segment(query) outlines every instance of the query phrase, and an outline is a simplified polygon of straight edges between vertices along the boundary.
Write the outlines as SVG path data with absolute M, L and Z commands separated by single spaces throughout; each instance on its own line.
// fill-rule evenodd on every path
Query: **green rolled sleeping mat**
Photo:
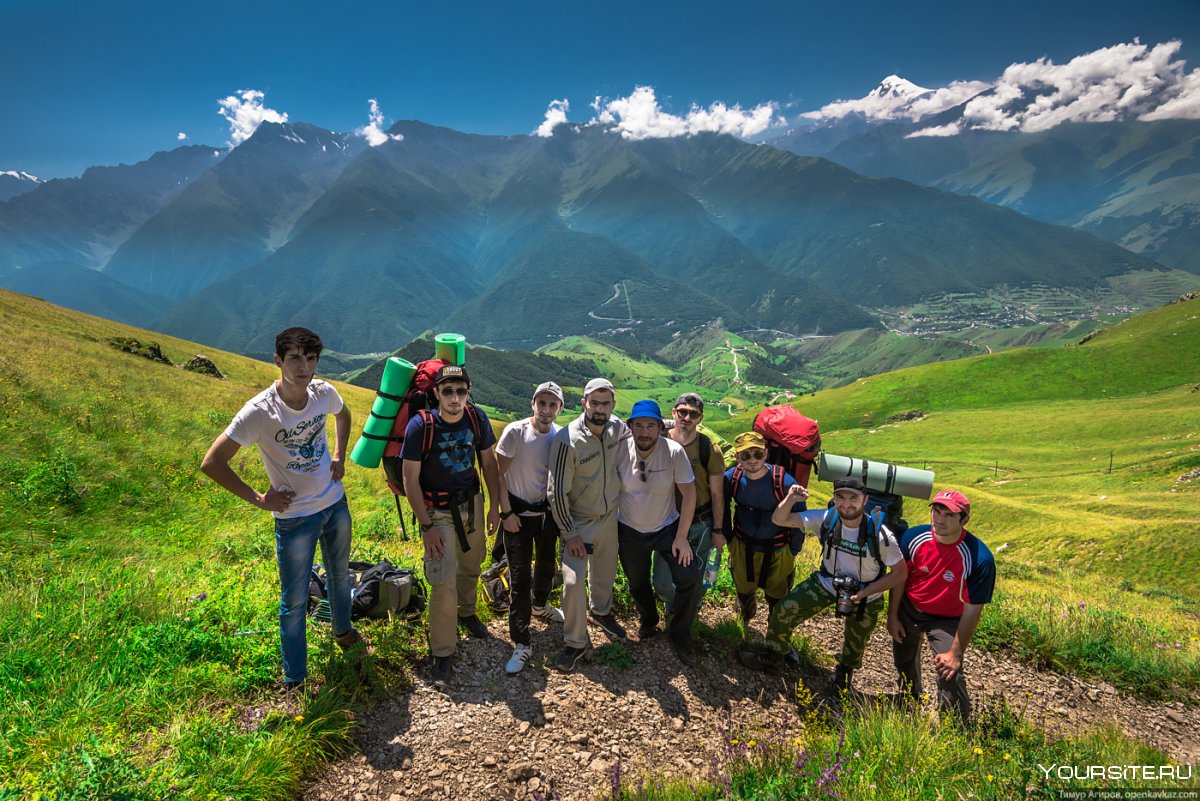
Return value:
M 818 465 L 818 479 L 829 482 L 845 477 L 858 477 L 867 488 L 880 492 L 927 500 L 931 497 L 935 475 L 932 471 L 864 460 L 821 452 Z
M 454 365 L 465 366 L 466 347 L 465 336 L 455 333 L 442 333 L 435 337 L 435 358 Z
M 350 459 L 361 467 L 374 468 L 379 466 L 404 396 L 417 369 L 413 364 L 399 357 L 391 357 L 386 362 L 379 391 L 363 429 L 363 434 L 353 448 Z

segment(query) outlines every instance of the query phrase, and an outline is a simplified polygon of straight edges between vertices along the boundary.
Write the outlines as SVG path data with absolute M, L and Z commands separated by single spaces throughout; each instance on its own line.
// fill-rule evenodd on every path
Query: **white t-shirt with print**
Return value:
M 243 448 L 257 444 L 272 487 L 278 490 L 291 489 L 295 494 L 285 512 L 271 512 L 276 518 L 287 519 L 305 516 L 324 510 L 344 496 L 343 484 L 331 480 L 331 461 L 326 434 L 327 415 L 340 413 L 344 403 L 334 387 L 325 381 L 314 379 L 308 384 L 306 405 L 300 410 L 292 409 L 280 397 L 274 383 L 245 404 L 223 433 Z
M 631 436 L 620 444 L 618 471 L 622 486 L 618 507 L 618 520 L 640 532 L 649 533 L 665 527 L 679 517 L 675 501 L 676 484 L 694 483 L 694 473 L 684 448 L 673 440 L 660 436 L 650 456 L 644 460 L 638 455 L 635 440 Z
M 545 500 L 549 473 L 549 462 L 555 436 L 561 427 L 552 423 L 548 433 L 542 434 L 537 431 L 530 417 L 508 424 L 503 431 L 496 446 L 496 453 L 511 460 L 505 472 L 505 481 L 510 492 L 529 503 L 535 504 Z

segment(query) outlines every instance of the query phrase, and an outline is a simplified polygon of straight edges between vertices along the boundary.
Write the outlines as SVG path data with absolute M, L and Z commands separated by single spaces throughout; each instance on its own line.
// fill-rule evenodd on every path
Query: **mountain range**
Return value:
M 183 147 L 134 165 L 89 169 L 80 179 L 54 180 L 0 204 L 0 284 L 99 314 L 245 353 L 269 352 L 275 331 L 299 323 L 321 331 L 331 349 L 347 354 L 391 351 L 431 328 L 461 331 L 473 342 L 531 349 L 574 333 L 604 337 L 635 351 L 657 350 L 682 334 L 713 323 L 727 330 L 767 329 L 782 335 L 881 328 L 891 310 L 909 308 L 932 296 L 979 296 L 996 287 L 1039 285 L 1099 292 L 1130 272 L 1163 270 L 1159 263 L 1082 231 L 1048 224 L 990 203 L 896 179 L 867 177 L 826 160 L 716 134 L 632 141 L 597 126 L 558 126 L 552 136 L 479 136 L 406 120 L 393 126 L 386 144 L 368 148 L 361 138 L 300 123 L 264 123 L 238 148 Z M 883 135 L 878 125 L 860 136 Z
M 819 155 L 861 174 L 900 179 L 961 194 L 968 194 L 1046 222 L 1074 227 L 1151 258 L 1166 266 L 1200 274 L 1200 119 L 1075 121 L 1032 132 L 974 129 L 964 119 L 965 102 L 934 114 L 920 115 L 918 103 L 930 100 L 931 93 L 892 75 L 860 102 L 873 112 L 851 112 L 799 128 L 772 140 L 773 145 L 801 155 Z M 1033 95 L 1011 101 L 1017 108 L 1037 101 Z

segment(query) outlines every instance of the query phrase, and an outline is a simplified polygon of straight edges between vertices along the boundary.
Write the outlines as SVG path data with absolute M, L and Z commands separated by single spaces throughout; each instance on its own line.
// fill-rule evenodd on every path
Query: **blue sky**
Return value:
M 296 120 L 345 131 L 367 124 L 368 98 L 376 98 L 388 124 L 397 119 L 417 119 L 475 133 L 529 133 L 539 125 L 551 100 L 568 99 L 571 121 L 587 121 L 594 97 L 625 98 L 638 86 L 651 86 L 661 107 L 678 113 L 717 102 L 749 108 L 771 102 L 785 118 L 843 99 L 860 98 L 892 72 L 930 89 L 958 81 L 994 81 L 1010 64 L 1046 57 L 1060 64 L 1088 52 L 1139 39 L 1147 46 L 1180 39 L 1178 54 L 1190 71 L 1200 66 L 1200 2 L 1193 0 L 971 3 L 955 2 L 649 2 L 505 2 L 411 3 L 213 2 L 0 2 L 0 170 L 24 170 L 43 178 L 76 176 L 88 165 L 138 161 L 182 142 L 224 145 L 230 138 L 229 124 L 217 113 L 218 100 L 246 88 L 265 92 L 265 105 Z

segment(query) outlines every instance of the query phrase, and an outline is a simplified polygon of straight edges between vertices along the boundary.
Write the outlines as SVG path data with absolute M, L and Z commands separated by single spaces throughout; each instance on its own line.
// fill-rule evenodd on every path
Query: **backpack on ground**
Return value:
M 790 405 L 767 406 L 757 414 L 753 424 L 753 430 L 761 434 L 767 442 L 766 459 L 768 463 L 781 466 L 801 485 L 807 489 L 812 467 L 822 447 L 818 423 L 803 415 Z
M 496 613 L 506 612 L 509 608 L 511 588 L 507 559 L 504 558 L 494 564 L 481 574 L 481 587 L 484 598 L 492 611 Z
M 426 586 L 411 569 L 396 567 L 385 559 L 377 564 L 362 562 L 349 562 L 349 573 L 351 592 L 351 619 L 383 619 L 392 616 L 408 618 L 418 618 L 425 609 L 428 594 Z M 309 614 L 316 619 L 328 622 L 330 613 L 327 590 L 327 577 L 323 568 L 314 565 L 310 581 Z

